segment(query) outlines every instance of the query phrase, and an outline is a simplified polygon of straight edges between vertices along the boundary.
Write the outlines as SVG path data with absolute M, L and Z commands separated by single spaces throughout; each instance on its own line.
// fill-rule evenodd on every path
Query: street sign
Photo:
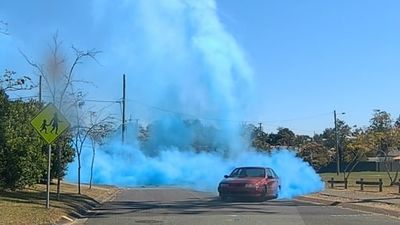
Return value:
M 46 208 L 49 209 L 50 207 L 50 181 L 51 159 L 51 143 L 55 140 L 66 130 L 67 130 L 70 125 L 68 121 L 62 114 L 53 104 L 49 103 L 38 115 L 31 120 L 31 124 L 34 128 L 49 145 L 48 156 L 47 180 L 47 185 Z
M 31 124 L 47 143 L 50 144 L 60 136 L 70 125 L 68 121 L 62 114 L 53 104 L 49 103 L 36 117 L 32 119 Z

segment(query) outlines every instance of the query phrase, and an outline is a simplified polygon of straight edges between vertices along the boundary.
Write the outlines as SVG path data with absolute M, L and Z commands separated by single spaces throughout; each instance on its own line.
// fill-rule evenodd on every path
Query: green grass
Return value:
M 46 196 L 45 189 L 45 185 L 36 185 L 33 187 L 18 191 L 0 191 L 0 224 L 25 224 L 29 225 L 42 224 L 54 224 L 64 215 L 69 215 L 75 212 L 79 212 L 83 209 L 96 205 L 104 197 L 116 192 L 116 189 L 111 187 L 94 187 L 90 189 L 86 186 L 82 186 L 82 195 L 75 194 L 77 189 L 76 185 L 70 184 L 62 183 L 61 190 L 61 199 L 56 201 L 56 185 L 51 185 L 50 205 L 50 209 L 45 209 L 45 202 Z
M 387 173 L 385 172 L 365 171 L 367 172 L 352 172 L 349 177 L 348 180 L 349 186 L 359 186 L 354 183 L 361 178 L 362 178 L 366 181 L 377 181 L 381 178 L 383 182 L 383 184 L 387 186 L 388 185 L 390 184 L 390 180 Z M 335 173 L 322 173 L 318 175 L 322 176 L 321 177 L 325 182 L 329 180 L 333 177 L 336 180 L 344 180 L 342 172 L 338 177 Z M 391 172 L 392 177 L 394 177 L 395 173 L 396 172 Z

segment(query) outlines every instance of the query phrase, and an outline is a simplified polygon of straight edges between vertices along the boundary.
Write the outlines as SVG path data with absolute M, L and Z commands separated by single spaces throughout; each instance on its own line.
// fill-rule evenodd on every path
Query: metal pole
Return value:
M 126 102 L 125 95 L 126 89 L 125 74 L 123 74 L 123 90 L 122 105 L 123 109 L 122 110 L 122 143 L 124 143 L 125 135 L 125 129 L 126 131 L 125 122 L 125 108 Z
M 46 190 L 47 188 L 46 204 L 46 208 L 49 209 L 50 207 L 49 203 L 50 197 L 50 178 L 51 162 L 51 144 L 49 144 L 48 155 L 48 162 L 47 179 L 47 186 Z
M 58 158 L 57 156 L 58 163 L 57 174 L 57 200 L 60 200 L 60 185 L 61 175 L 60 175 L 62 170 L 61 167 L 61 147 L 58 143 L 56 146 L 57 154 Z
M 337 123 L 336 110 L 334 110 L 334 122 L 335 130 L 336 146 L 336 153 L 337 161 L 336 159 L 337 163 L 337 175 L 339 175 L 340 171 L 340 158 L 339 147 L 339 143 L 337 127 Z

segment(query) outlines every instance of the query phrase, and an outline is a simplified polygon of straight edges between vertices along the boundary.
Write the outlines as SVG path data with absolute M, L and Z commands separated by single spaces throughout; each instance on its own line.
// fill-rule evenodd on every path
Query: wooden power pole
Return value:
M 126 126 L 125 125 L 125 115 L 126 99 L 126 83 L 125 74 L 123 74 L 123 89 L 122 106 L 122 143 L 124 143 L 125 137 Z

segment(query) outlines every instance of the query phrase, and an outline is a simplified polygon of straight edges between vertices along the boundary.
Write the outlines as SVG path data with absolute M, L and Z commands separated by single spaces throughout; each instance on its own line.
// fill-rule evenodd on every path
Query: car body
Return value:
M 270 168 L 266 167 L 238 167 L 233 170 L 230 175 L 225 175 L 223 180 L 219 184 L 218 189 L 219 195 L 222 200 L 226 200 L 228 198 L 239 198 L 250 197 L 257 198 L 263 200 L 277 198 L 280 187 L 280 181 L 274 170 Z

